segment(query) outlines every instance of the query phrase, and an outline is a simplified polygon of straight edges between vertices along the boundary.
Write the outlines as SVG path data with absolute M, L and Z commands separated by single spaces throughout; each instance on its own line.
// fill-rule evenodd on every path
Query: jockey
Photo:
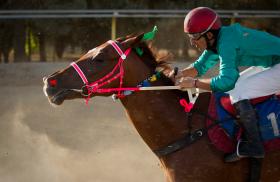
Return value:
M 203 52 L 199 58 L 192 64 L 188 67 L 179 71 L 175 78 L 176 83 L 181 89 L 192 88 L 194 87 L 215 92 L 226 92 L 231 90 L 230 95 L 231 102 L 235 107 L 240 118 L 239 122 L 244 129 L 245 140 L 239 141 L 236 152 L 225 156 L 225 162 L 231 162 L 236 161 L 243 157 L 260 158 L 264 158 L 264 150 L 257 125 L 257 115 L 249 100 L 250 99 L 273 94 L 280 90 L 280 38 L 264 32 L 246 28 L 237 23 L 230 26 L 222 26 L 218 14 L 212 9 L 205 7 L 199 7 L 190 11 L 186 16 L 184 22 L 184 31 L 188 36 L 192 45 Z M 250 76 L 245 79 L 239 79 L 239 73 L 238 66 L 261 66 L 269 69 Z M 219 73 L 216 77 L 208 78 L 197 78 L 206 73 L 205 72 L 218 63 L 220 61 Z

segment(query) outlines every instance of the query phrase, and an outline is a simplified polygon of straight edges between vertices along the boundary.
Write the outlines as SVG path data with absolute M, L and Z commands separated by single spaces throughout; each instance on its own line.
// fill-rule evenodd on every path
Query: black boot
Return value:
M 239 121 L 241 125 L 244 129 L 244 141 L 243 139 L 238 142 L 236 153 L 228 154 L 225 156 L 225 162 L 232 162 L 240 160 L 242 158 L 248 157 L 253 158 L 264 158 L 264 150 L 262 142 L 260 138 L 260 136 L 257 124 L 257 117 L 256 113 L 249 100 L 242 100 L 234 104 L 234 105 L 238 114 L 240 117 Z

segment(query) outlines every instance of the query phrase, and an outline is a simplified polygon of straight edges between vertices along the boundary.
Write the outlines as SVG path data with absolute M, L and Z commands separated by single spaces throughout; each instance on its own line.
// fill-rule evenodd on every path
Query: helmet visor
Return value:
M 202 36 L 204 33 L 195 33 L 193 34 L 188 34 L 188 37 L 192 40 L 199 40 Z

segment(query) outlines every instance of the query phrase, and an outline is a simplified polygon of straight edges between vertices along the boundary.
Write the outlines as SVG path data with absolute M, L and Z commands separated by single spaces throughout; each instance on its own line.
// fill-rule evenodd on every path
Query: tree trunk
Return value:
M 38 36 L 39 42 L 39 48 L 40 58 L 40 62 L 46 62 L 46 55 L 45 40 L 45 33 L 41 32 L 40 32 Z
M 18 21 L 15 21 L 14 38 L 14 52 L 15 50 L 14 57 L 14 62 L 26 62 L 27 58 L 25 51 L 26 32 L 25 26 L 25 22 L 22 20 Z
M 27 46 L 28 50 L 27 53 L 28 51 L 27 60 L 29 62 L 31 62 L 32 51 L 31 40 L 31 32 L 30 25 L 27 30 Z
M 87 8 L 88 9 L 92 9 L 93 5 L 93 4 L 92 0 L 86 0 Z

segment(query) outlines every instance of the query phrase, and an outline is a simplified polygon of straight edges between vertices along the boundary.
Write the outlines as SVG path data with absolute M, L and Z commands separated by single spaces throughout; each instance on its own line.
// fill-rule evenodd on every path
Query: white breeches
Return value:
M 259 97 L 273 94 L 280 91 L 280 64 L 277 64 L 270 68 L 266 69 L 264 69 L 260 67 L 251 67 L 241 73 L 239 78 L 236 83 L 234 89 L 228 92 L 230 96 L 231 102 L 233 104 L 239 101 L 246 99 L 250 99 Z

